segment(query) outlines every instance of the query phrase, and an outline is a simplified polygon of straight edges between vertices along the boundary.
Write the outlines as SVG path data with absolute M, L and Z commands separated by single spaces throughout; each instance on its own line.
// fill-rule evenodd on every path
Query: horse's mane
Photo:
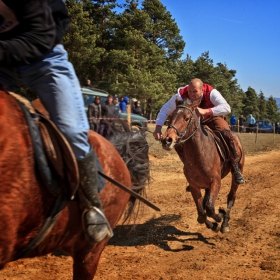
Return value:
M 183 100 L 182 104 L 188 106 L 190 106 L 193 102 L 188 98 L 187 98 Z
M 110 136 L 108 140 L 113 144 L 123 159 L 127 166 L 131 176 L 132 190 L 133 190 L 142 195 L 145 195 L 145 186 L 148 184 L 150 176 L 149 170 L 150 170 L 148 153 L 149 151 L 149 146 L 147 142 L 145 137 L 141 134 L 137 132 L 129 131 L 131 132 L 117 132 L 115 131 L 113 135 Z M 124 223 L 134 212 L 135 216 L 134 218 L 135 220 L 139 211 L 134 211 L 136 200 L 134 197 L 131 197 L 129 203 L 128 207 L 124 216 Z

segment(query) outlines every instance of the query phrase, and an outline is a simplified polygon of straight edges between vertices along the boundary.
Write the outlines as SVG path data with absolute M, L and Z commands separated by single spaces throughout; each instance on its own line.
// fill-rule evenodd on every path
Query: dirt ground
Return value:
M 253 279 L 258 280 L 269 279 L 273 280 L 280 279 L 280 194 L 280 152 L 271 148 L 261 153 L 250 153 L 248 148 L 245 164 L 244 176 L 247 182 L 239 188 L 235 205 L 231 213 L 230 230 L 228 234 L 215 233 L 196 222 L 196 209 L 190 193 L 185 192 L 186 182 L 182 170 L 182 165 L 174 151 L 169 153 L 161 149 L 160 144 L 150 140 L 153 144 L 150 150 L 151 172 L 152 179 L 147 191 L 147 198 L 162 210 L 158 212 L 143 206 L 143 212 L 137 220 L 136 230 L 128 235 L 132 226 L 120 224 L 114 231 L 115 235 L 103 252 L 95 279 L 100 280 L 123 279 L 121 280 L 136 279 L 159 280 L 172 279 L 232 279 L 236 280 Z M 0 273 L 0 279 L 10 280 L 27 279 L 31 280 L 43 279 L 47 280 L 62 279 L 72 279 L 72 261 L 70 257 L 48 255 L 40 258 L 21 260 L 9 264 Z M 216 203 L 216 210 L 219 206 L 226 207 L 226 197 L 230 187 L 230 175 L 222 180 L 222 188 Z

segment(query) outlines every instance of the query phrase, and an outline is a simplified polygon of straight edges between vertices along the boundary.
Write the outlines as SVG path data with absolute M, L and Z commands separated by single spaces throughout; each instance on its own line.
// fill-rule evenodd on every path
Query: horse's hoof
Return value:
M 220 229 L 221 233 L 225 234 L 223 233 L 228 233 L 230 230 L 229 226 L 228 226 L 221 227 L 221 231 Z
M 217 223 L 213 223 L 212 231 L 217 232 L 221 231 L 220 230 L 220 225 Z
M 205 223 L 205 219 L 206 221 L 205 216 L 198 216 L 197 221 L 197 222 L 201 224 Z
M 215 215 L 214 220 L 219 223 L 220 222 L 223 220 L 224 216 L 224 215 L 220 213 Z
M 220 214 L 224 216 L 227 214 L 227 210 L 222 207 L 219 207 L 219 214 Z

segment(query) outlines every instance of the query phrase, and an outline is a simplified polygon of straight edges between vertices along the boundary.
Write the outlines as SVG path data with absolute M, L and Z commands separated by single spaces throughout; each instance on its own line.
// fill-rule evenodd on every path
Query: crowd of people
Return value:
M 232 131 L 237 131 L 237 127 L 239 128 L 239 132 L 243 133 L 244 132 L 252 132 L 255 127 L 256 121 L 252 114 L 251 113 L 247 119 L 242 115 L 241 114 L 237 121 L 237 119 L 235 114 L 233 114 L 230 119 L 230 127 Z
M 127 107 L 130 103 L 130 98 L 126 96 L 122 96 L 119 101 L 117 96 L 108 95 L 107 99 L 102 105 L 100 102 L 101 100 L 99 96 L 95 96 L 94 101 L 88 105 L 87 117 L 88 117 L 90 129 L 100 134 L 105 137 L 110 135 L 110 130 L 114 123 L 114 119 L 119 117 L 120 113 L 127 113 Z M 131 112 L 138 115 L 143 116 L 141 105 L 140 101 L 134 98 L 132 98 Z

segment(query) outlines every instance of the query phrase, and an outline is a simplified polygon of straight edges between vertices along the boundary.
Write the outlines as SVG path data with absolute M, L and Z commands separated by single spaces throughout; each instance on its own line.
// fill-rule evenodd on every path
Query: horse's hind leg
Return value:
M 235 183 L 234 176 L 232 173 L 232 179 L 231 188 L 227 198 L 227 209 L 221 209 L 220 207 L 219 211 L 224 217 L 223 216 L 223 221 L 221 227 L 221 231 L 222 233 L 226 233 L 230 231 L 229 225 L 228 223 L 230 219 L 230 213 L 231 209 L 234 205 L 234 204 L 236 197 L 236 193 L 239 186 L 239 185 Z M 243 172 L 244 165 L 245 159 L 244 154 L 241 142 L 240 141 L 238 137 L 240 152 L 241 150 L 241 158 L 239 163 L 239 167 L 242 174 Z
M 234 178 L 232 176 L 232 182 L 230 191 L 227 198 L 227 210 L 220 208 L 219 211 L 223 216 L 223 221 L 221 227 L 221 231 L 222 233 L 226 233 L 230 231 L 229 225 L 228 223 L 230 219 L 230 211 L 234 204 L 236 196 L 236 192 L 238 188 L 239 185 L 234 182 Z

